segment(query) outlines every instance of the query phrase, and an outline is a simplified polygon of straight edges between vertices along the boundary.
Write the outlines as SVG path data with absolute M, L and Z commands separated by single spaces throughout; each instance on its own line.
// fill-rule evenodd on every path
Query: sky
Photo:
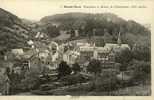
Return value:
M 60 14 L 70 12 L 76 12 L 95 13 L 107 13 L 105 12 L 117 14 L 118 16 L 123 18 L 127 20 L 134 20 L 140 23 L 146 23 L 150 24 L 151 20 L 152 20 L 151 17 L 153 15 L 149 15 L 152 13 L 152 8 L 151 10 L 152 5 L 150 5 L 150 2 L 146 2 L 146 3 L 141 1 L 137 3 L 133 2 L 119 2 L 103 1 L 99 0 L 99 2 L 94 1 L 80 0 L 82 1 L 76 0 L 36 0 L 0 0 L 0 8 L 4 9 L 12 13 L 21 18 L 25 18 L 31 20 L 35 20 L 37 21 L 41 19 L 42 17 L 56 14 Z M 73 5 L 80 6 L 85 6 L 83 5 L 90 6 L 112 6 L 133 6 L 131 5 L 140 6 L 144 6 L 147 8 L 109 8 L 111 9 L 107 8 L 63 8 L 64 5 L 69 6 L 75 6 Z

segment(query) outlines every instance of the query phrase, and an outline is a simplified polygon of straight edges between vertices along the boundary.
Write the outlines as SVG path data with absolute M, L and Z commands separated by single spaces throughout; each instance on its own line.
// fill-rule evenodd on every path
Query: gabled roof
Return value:
M 130 49 L 129 45 L 127 44 L 121 44 L 121 45 L 110 43 L 106 43 L 104 47 L 100 47 L 90 46 L 82 46 L 78 47 L 80 48 L 80 51 L 86 51 L 84 52 L 89 51 L 94 51 L 95 50 L 101 53 L 109 53 L 111 50 L 116 51 L 120 51 L 124 49 Z

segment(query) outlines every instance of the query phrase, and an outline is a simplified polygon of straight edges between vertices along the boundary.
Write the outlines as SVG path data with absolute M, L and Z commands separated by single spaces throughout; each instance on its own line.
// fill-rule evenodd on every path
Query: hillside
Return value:
M 27 42 L 26 44 L 27 40 L 28 40 L 32 37 L 30 37 L 31 31 L 31 29 L 25 24 L 21 21 L 21 19 L 7 11 L 4 10 L 0 8 L 0 51 L 2 52 L 6 50 L 9 50 L 13 48 L 18 48 L 27 46 Z
M 53 32 L 52 34 L 52 31 L 47 31 L 49 30 L 54 26 L 58 26 L 56 27 L 60 30 L 79 30 L 79 35 L 88 36 L 86 35 L 92 36 L 93 34 L 93 29 L 95 29 L 95 35 L 99 35 L 103 36 L 105 32 L 110 34 L 111 35 L 117 35 L 117 33 L 121 32 L 122 34 L 127 33 L 131 33 L 135 35 L 146 35 L 150 34 L 150 31 L 142 25 L 132 20 L 128 20 L 128 21 L 114 14 L 110 13 L 95 14 L 83 13 L 67 13 L 63 14 L 59 14 L 51 16 L 47 16 L 41 19 L 40 22 L 41 23 L 43 23 L 39 26 L 43 29 L 41 30 L 52 36 L 52 35 L 56 34 Z

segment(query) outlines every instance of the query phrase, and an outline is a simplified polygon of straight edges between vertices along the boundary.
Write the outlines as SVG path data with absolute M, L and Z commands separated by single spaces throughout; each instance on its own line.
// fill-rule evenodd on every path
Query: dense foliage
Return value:
M 21 80 L 20 87 L 22 90 L 31 90 L 37 88 L 38 88 L 38 87 L 40 84 L 39 73 L 35 71 L 28 71 L 30 72 L 26 72 L 25 77 L 25 78 Z
M 132 60 L 129 64 L 128 70 L 129 68 L 129 70 L 133 70 L 137 73 L 134 74 L 141 74 L 141 72 L 143 77 L 148 74 L 149 76 L 151 73 L 151 66 L 150 62 L 142 61 L 136 60 Z M 138 78 L 140 78 L 139 76 Z
M 125 50 L 121 50 L 121 51 L 116 53 L 115 60 L 116 62 L 122 64 L 121 68 L 119 69 L 123 70 L 126 70 L 127 64 L 130 63 L 128 62 L 132 60 L 132 52 L 128 49 L 123 49 Z
M 65 61 L 62 61 L 59 65 L 57 71 L 58 69 L 58 78 L 60 78 L 70 74 L 72 72 L 71 69 Z
M 73 69 L 74 73 L 80 72 L 81 70 L 80 65 L 78 63 L 74 63 L 72 66 L 72 71 Z
M 89 62 L 89 63 L 87 67 L 87 71 L 91 72 L 92 73 L 97 74 L 101 72 L 101 62 L 97 60 L 93 59 Z
M 0 8 L 0 52 L 2 52 L 6 50 L 9 50 L 13 48 L 17 48 L 24 47 L 28 46 L 26 42 L 28 39 L 28 34 L 31 31 L 29 31 L 27 26 L 23 23 L 22 22 L 18 17 L 12 14 L 7 11 L 4 10 Z M 28 33 L 26 33 L 27 31 Z
M 53 37 L 60 35 L 59 29 L 55 26 L 51 24 L 50 26 L 50 24 L 46 27 L 44 28 L 46 29 L 42 29 L 42 32 L 47 33 L 48 36 Z

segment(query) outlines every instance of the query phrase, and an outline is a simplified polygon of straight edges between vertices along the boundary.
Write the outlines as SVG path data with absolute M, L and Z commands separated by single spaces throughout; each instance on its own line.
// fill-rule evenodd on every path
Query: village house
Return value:
M 103 61 L 103 62 L 107 61 L 114 62 L 114 56 L 116 52 L 120 52 L 121 50 L 128 49 L 130 50 L 130 48 L 128 44 L 122 44 L 120 34 L 120 32 L 117 40 L 117 44 L 115 43 L 104 43 L 106 44 L 102 47 L 95 46 L 95 43 L 92 44 L 94 45 L 88 46 L 90 45 L 82 46 L 78 47 L 80 48 L 80 53 L 81 53 L 83 54 L 79 54 L 82 56 L 86 54 L 86 56 L 90 56 L 88 57 L 96 59 Z
M 79 56 L 74 58 L 79 58 L 79 62 L 82 63 L 83 63 L 90 60 L 91 59 L 96 59 L 100 60 L 100 61 L 105 63 L 114 62 L 115 60 L 115 54 L 118 52 L 120 52 L 125 49 L 129 49 L 130 51 L 130 48 L 128 44 L 122 44 L 120 37 L 120 32 L 117 40 L 117 43 L 105 43 L 105 45 L 103 46 L 97 46 L 96 47 L 95 42 L 89 43 L 85 41 L 84 42 L 82 41 L 76 41 L 75 47 L 74 50 L 70 51 L 69 51 L 66 53 L 65 53 L 63 58 L 65 62 L 66 61 L 68 63 L 74 63 L 74 61 L 77 61 L 72 58 L 73 53 L 71 52 L 76 52 L 80 53 L 76 56 Z M 71 41 L 70 43 L 72 43 Z
M 70 65 L 75 63 L 77 58 L 79 57 L 80 53 L 76 51 L 68 50 L 67 52 L 63 54 L 63 60 L 67 62 L 69 65 L 70 63 Z
M 40 69 L 39 66 L 43 66 L 43 64 L 45 65 L 49 64 L 48 62 L 52 61 L 52 59 L 49 60 L 51 61 L 47 60 L 47 59 L 51 58 L 49 56 L 49 51 L 45 48 L 31 48 L 23 49 L 25 48 L 20 48 L 18 49 L 13 49 L 5 55 L 6 57 L 5 61 L 6 60 L 7 61 L 11 61 L 12 65 L 13 63 L 13 68 L 15 72 L 20 72 L 18 71 L 22 69 L 20 68 L 28 69 L 35 68 L 33 67 L 38 67 L 38 69 Z M 33 44 L 30 40 L 29 44 Z
M 16 55 L 23 55 L 24 53 L 23 49 L 21 48 L 17 49 L 12 49 L 11 52 Z

